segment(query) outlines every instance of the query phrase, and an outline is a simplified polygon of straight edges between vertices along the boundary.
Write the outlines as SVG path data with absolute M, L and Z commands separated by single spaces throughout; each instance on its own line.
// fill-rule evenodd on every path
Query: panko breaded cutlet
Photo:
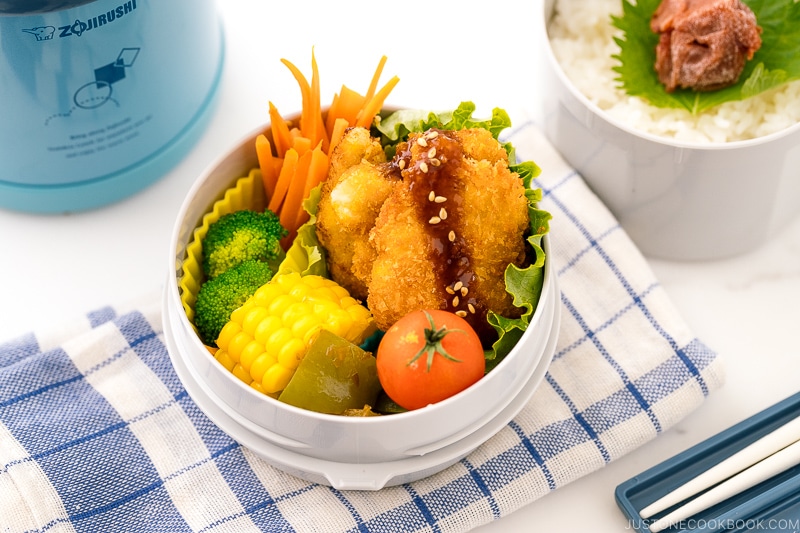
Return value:
M 382 198 L 380 210 L 361 213 L 360 220 L 372 219 L 373 226 L 368 233 L 369 253 L 354 254 L 326 247 L 332 272 L 340 270 L 343 263 L 350 261 L 349 272 L 367 292 L 366 300 L 379 328 L 385 330 L 409 312 L 421 309 L 444 309 L 463 315 L 485 342 L 490 342 L 494 332 L 486 320 L 488 310 L 510 317 L 519 316 L 521 310 L 513 305 L 511 296 L 505 291 L 504 272 L 510 262 L 522 267 L 526 260 L 525 234 L 529 227 L 528 205 L 522 180 L 509 170 L 506 151 L 486 129 L 456 131 L 433 130 L 409 137 L 409 142 L 399 145 L 394 161 L 370 165 L 383 181 L 377 190 L 363 189 L 375 199 Z M 333 221 L 331 205 L 337 205 L 334 184 L 323 211 L 321 200 L 318 220 L 328 227 Z M 365 172 L 363 161 L 353 166 L 355 173 Z M 355 200 L 348 209 L 358 209 L 361 201 Z
M 318 209 L 316 226 L 318 239 L 328 253 L 328 265 L 332 278 L 348 290 L 353 297 L 363 301 L 367 299 L 368 272 L 353 272 L 353 258 L 357 256 L 359 265 L 370 264 L 374 251 L 368 241 L 370 232 L 380 209 L 396 180 L 390 179 L 386 174 L 383 165 L 386 161 L 384 152 L 378 141 L 371 138 L 368 130 L 363 128 L 349 128 L 331 155 L 328 177 L 322 188 Z

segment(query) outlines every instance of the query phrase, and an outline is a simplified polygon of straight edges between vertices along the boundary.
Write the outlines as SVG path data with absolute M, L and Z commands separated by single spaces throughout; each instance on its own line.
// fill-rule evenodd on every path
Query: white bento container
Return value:
M 517 344 L 501 363 L 473 386 L 446 400 L 415 411 L 378 417 L 345 417 L 318 413 L 294 407 L 257 392 L 236 378 L 211 356 L 196 334 L 182 305 L 179 285 L 187 247 L 203 216 L 225 191 L 256 166 L 255 139 L 266 127 L 250 133 L 218 160 L 200 177 L 189 192 L 177 216 L 169 252 L 169 271 L 163 301 L 164 328 L 169 353 L 177 373 L 189 394 L 205 414 L 225 432 L 276 467 L 304 479 L 329 485 L 339 489 L 376 490 L 386 486 L 410 482 L 435 473 L 458 461 L 494 435 L 524 407 L 543 378 L 553 355 L 559 324 L 559 292 L 552 261 L 546 260 L 544 288 L 530 326 Z M 545 236 L 542 247 L 549 254 L 549 237 Z

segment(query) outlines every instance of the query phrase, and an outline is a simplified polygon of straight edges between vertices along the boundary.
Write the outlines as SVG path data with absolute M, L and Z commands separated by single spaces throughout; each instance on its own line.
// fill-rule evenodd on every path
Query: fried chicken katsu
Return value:
M 409 312 L 421 309 L 439 309 L 451 311 L 465 318 L 487 344 L 492 341 L 493 330 L 485 318 L 489 310 L 508 317 L 518 317 L 521 312 L 505 289 L 504 272 L 509 264 L 524 266 L 527 258 L 525 235 L 529 228 L 528 205 L 522 180 L 509 169 L 507 152 L 487 129 L 473 129 L 454 131 L 433 129 L 421 134 L 413 134 L 397 147 L 397 155 L 390 161 L 359 156 L 375 146 L 366 131 L 353 128 L 346 133 L 346 144 L 338 146 L 331 159 L 333 178 L 323 189 L 317 216 L 318 237 L 325 248 L 332 277 L 358 297 L 365 298 L 378 326 L 385 330 Z
M 318 209 L 317 236 L 328 253 L 328 265 L 332 278 L 347 289 L 352 296 L 363 301 L 367 300 L 371 263 L 375 254 L 369 242 L 369 232 L 373 227 L 379 211 L 396 181 L 388 176 L 384 151 L 377 140 L 371 138 L 368 129 L 351 127 L 331 155 L 328 177 L 323 186 Z

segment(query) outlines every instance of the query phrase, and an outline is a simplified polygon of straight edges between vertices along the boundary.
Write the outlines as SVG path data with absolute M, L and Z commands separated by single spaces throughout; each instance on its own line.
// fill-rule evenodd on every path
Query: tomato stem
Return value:
M 433 318 L 427 311 L 423 311 L 430 323 L 430 328 L 424 328 L 424 339 L 425 343 L 416 355 L 407 363 L 409 366 L 419 359 L 423 354 L 427 354 L 426 361 L 426 371 L 430 371 L 435 354 L 438 353 L 447 359 L 454 362 L 461 362 L 461 360 L 450 355 L 442 345 L 443 339 L 449 334 L 453 332 L 459 332 L 464 333 L 463 330 L 457 329 L 449 330 L 445 324 L 441 328 L 437 329 Z

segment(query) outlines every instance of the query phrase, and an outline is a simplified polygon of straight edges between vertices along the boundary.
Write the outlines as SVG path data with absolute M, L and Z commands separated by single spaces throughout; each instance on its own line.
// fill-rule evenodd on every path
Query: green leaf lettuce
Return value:
M 321 194 L 321 186 L 317 186 L 310 192 L 309 197 L 303 202 L 303 208 L 309 213 L 310 217 L 308 221 L 298 229 L 297 235 L 289 249 L 286 253 L 286 257 L 279 267 L 278 274 L 297 272 L 303 275 L 316 275 L 327 277 L 328 273 L 325 251 L 319 242 L 316 233 L 316 215 Z

